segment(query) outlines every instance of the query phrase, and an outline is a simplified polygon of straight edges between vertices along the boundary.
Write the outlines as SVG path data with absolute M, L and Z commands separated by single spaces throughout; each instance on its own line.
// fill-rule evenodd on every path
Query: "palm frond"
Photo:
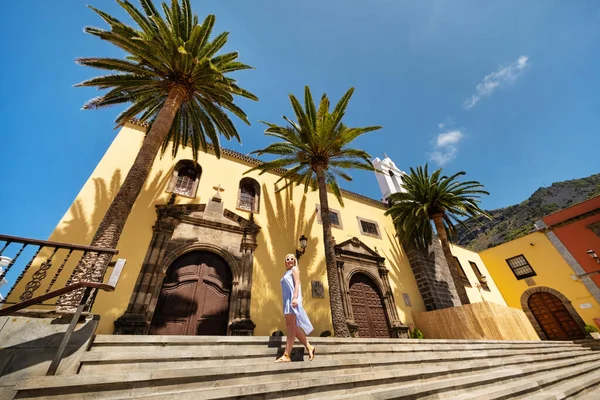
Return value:
M 389 197 L 390 207 L 386 212 L 393 220 L 400 238 L 404 241 L 419 247 L 428 246 L 433 241 L 431 222 L 432 216 L 441 214 L 448 237 L 455 237 L 455 223 L 462 223 L 459 217 L 490 217 L 487 213 L 478 206 L 480 195 L 489 194 L 478 181 L 460 181 L 456 179 L 466 174 L 462 171 L 449 176 L 443 175 L 443 171 L 439 169 L 430 174 L 427 163 L 424 167 L 410 168 L 410 173 L 402 177 L 403 187 L 406 191 L 393 194 Z
M 173 154 L 177 153 L 177 148 L 191 145 L 193 150 L 206 149 L 209 142 L 213 144 L 216 155 L 220 156 L 219 138 L 241 140 L 230 114 L 249 124 L 246 114 L 233 102 L 236 96 L 257 100 L 255 95 L 238 86 L 236 81 L 227 75 L 231 72 L 253 68 L 238 61 L 239 54 L 235 52 L 220 53 L 229 38 L 226 31 L 211 38 L 215 20 L 214 15 L 207 15 L 200 25 L 198 16 L 192 13 L 190 0 L 173 0 L 163 3 L 162 8 L 157 8 L 151 0 L 140 0 L 141 8 L 136 7 L 130 0 L 116 0 L 137 26 L 129 26 L 106 12 L 89 7 L 108 24 L 108 30 L 86 27 L 85 31 L 124 50 L 127 54 L 123 59 L 91 57 L 78 58 L 76 62 L 81 65 L 109 71 L 109 74 L 88 79 L 76 85 L 108 90 L 105 96 L 99 96 L 85 104 L 84 108 L 91 109 L 126 103 L 132 104 L 116 118 L 117 125 L 122 125 L 126 118 L 135 117 L 152 124 L 170 91 L 175 85 L 185 90 L 186 95 L 180 105 L 170 130 L 166 134 L 162 148 L 166 150 L 169 142 L 174 144 Z
M 361 134 L 378 129 L 381 127 L 350 128 L 342 123 L 342 117 L 354 90 L 353 88 L 347 91 L 337 104 L 333 113 L 329 111 L 330 101 L 324 93 L 317 109 L 309 87 L 306 85 L 304 92 L 304 106 L 293 94 L 289 95 L 295 118 L 282 117 L 287 124 L 281 125 L 262 121 L 267 127 L 264 134 L 275 137 L 278 141 L 252 154 L 261 155 L 267 154 L 279 157 L 275 160 L 263 163 L 249 170 L 265 172 L 288 168 L 282 178 L 286 180 L 286 188 L 291 184 L 304 185 L 304 190 L 317 190 L 316 170 L 323 169 L 325 176 L 325 187 L 318 190 L 328 190 L 335 195 L 339 202 L 343 205 L 342 193 L 336 179 L 353 180 L 347 170 L 351 169 L 374 170 L 368 153 L 363 150 L 349 148 L 353 140 Z

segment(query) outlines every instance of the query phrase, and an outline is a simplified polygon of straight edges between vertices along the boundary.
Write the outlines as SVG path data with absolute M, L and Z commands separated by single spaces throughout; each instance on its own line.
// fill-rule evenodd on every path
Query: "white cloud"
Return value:
M 436 147 L 443 147 L 453 145 L 459 142 L 463 135 L 459 130 L 453 130 L 438 134 L 436 141 Z
M 430 160 L 438 164 L 439 165 L 444 165 L 455 158 L 456 157 L 457 149 L 453 147 L 452 148 L 446 149 L 439 151 L 435 151 L 432 153 L 430 153 Z
M 439 123 L 438 126 L 438 128 L 443 129 L 445 127 L 445 123 Z
M 434 162 L 440 165 L 444 165 L 455 158 L 458 152 L 457 145 L 464 136 L 464 134 L 458 129 L 451 130 L 439 133 L 433 143 L 434 151 L 429 154 L 429 159 Z
M 507 83 L 513 83 L 524 71 L 528 64 L 528 56 L 520 56 L 516 61 L 506 66 L 501 67 L 496 71 L 485 76 L 482 82 L 477 85 L 475 92 L 471 97 L 471 98 L 465 101 L 464 106 L 467 110 L 473 107 L 484 97 L 490 96 L 500 85 Z

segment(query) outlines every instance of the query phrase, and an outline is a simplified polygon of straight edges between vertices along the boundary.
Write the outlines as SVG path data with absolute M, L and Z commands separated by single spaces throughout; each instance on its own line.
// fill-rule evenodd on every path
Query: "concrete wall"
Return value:
M 451 245 L 451 250 L 453 255 L 457 257 L 472 287 L 466 287 L 467 294 L 471 303 L 486 302 L 491 302 L 502 305 L 506 305 L 506 302 L 496 284 L 492 275 L 478 253 L 469 250 L 455 245 Z M 490 290 L 478 289 L 477 284 L 479 281 L 473 268 L 470 266 L 470 261 L 476 264 L 481 274 L 487 278 L 487 285 Z
M 29 316 L 10 316 L 0 317 L 0 399 L 10 399 L 14 393 L 12 389 L 16 382 L 25 377 L 45 375 L 56 353 L 70 322 L 70 317 L 64 318 L 53 318 L 42 315 L 33 315 Z M 98 318 L 90 317 L 84 321 L 78 324 L 64 353 L 64 357 L 56 374 L 69 374 L 76 373 L 81 355 L 85 350 L 98 324 Z

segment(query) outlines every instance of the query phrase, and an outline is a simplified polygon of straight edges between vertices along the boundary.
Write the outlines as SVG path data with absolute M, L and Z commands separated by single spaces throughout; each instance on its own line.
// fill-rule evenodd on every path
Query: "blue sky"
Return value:
M 316 97 L 326 91 L 335 102 L 351 85 L 357 89 L 347 112 L 347 125 L 381 125 L 385 128 L 361 138 L 356 144 L 375 157 L 387 153 L 402 170 L 428 162 L 442 166 L 450 173 L 465 169 L 467 177 L 481 181 L 492 194 L 483 201 L 484 208 L 496 208 L 521 202 L 540 186 L 597 173 L 600 166 L 598 144 L 600 76 L 599 60 L 600 6 L 596 1 L 467 1 L 327 0 L 283 1 L 193 0 L 194 10 L 200 15 L 217 14 L 216 32 L 231 31 L 228 48 L 240 51 L 242 61 L 257 68 L 237 74 L 240 84 L 259 96 L 259 103 L 241 102 L 253 125 L 238 124 L 244 145 L 224 142 L 224 146 L 246 153 L 270 143 L 259 120 L 282 122 L 281 115 L 292 115 L 287 94 L 302 95 L 304 85 L 310 85 Z M 3 61 L 0 65 L 0 109 L 2 189 L 0 200 L 0 233 L 46 239 L 116 135 L 113 122 L 120 109 L 81 111 L 82 103 L 98 94 L 93 89 L 75 88 L 71 85 L 100 73 L 74 64 L 76 56 L 122 56 L 121 52 L 82 31 L 85 25 L 105 27 L 102 20 L 80 2 L 18 1 L 2 2 L 0 16 Z M 354 172 L 355 180 L 344 187 L 375 198 L 382 196 L 372 173 Z M 126 19 L 115 1 L 88 0 L 92 5 Z

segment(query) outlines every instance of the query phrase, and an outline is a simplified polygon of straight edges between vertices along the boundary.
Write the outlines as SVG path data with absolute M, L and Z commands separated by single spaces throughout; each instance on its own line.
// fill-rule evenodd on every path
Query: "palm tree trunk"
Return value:
M 470 304 L 470 302 L 466 290 L 459 273 L 459 267 L 451 252 L 448 239 L 443 221 L 443 214 L 436 214 L 432 216 L 438 236 L 441 242 L 442 247 L 454 284 L 457 293 L 462 304 Z
M 170 90 L 167 98 L 145 138 L 132 166 L 118 192 L 108 209 L 96 232 L 90 245 L 103 248 L 116 248 L 128 217 L 145 183 L 155 159 L 179 109 L 185 97 L 186 93 L 182 87 L 174 86 Z M 110 257 L 87 253 L 78 264 L 70 279 L 71 283 L 87 280 L 96 282 L 103 278 Z M 83 290 L 65 294 L 59 299 L 58 304 L 71 306 L 77 304 L 83 295 Z
M 328 281 L 333 330 L 336 337 L 350 337 L 350 333 L 346 321 L 343 309 L 340 285 L 334 246 L 327 194 L 327 186 L 325 180 L 324 166 L 318 165 L 315 170 L 317 178 L 321 211 L 321 219 L 323 228 L 323 232 L 327 277 Z

